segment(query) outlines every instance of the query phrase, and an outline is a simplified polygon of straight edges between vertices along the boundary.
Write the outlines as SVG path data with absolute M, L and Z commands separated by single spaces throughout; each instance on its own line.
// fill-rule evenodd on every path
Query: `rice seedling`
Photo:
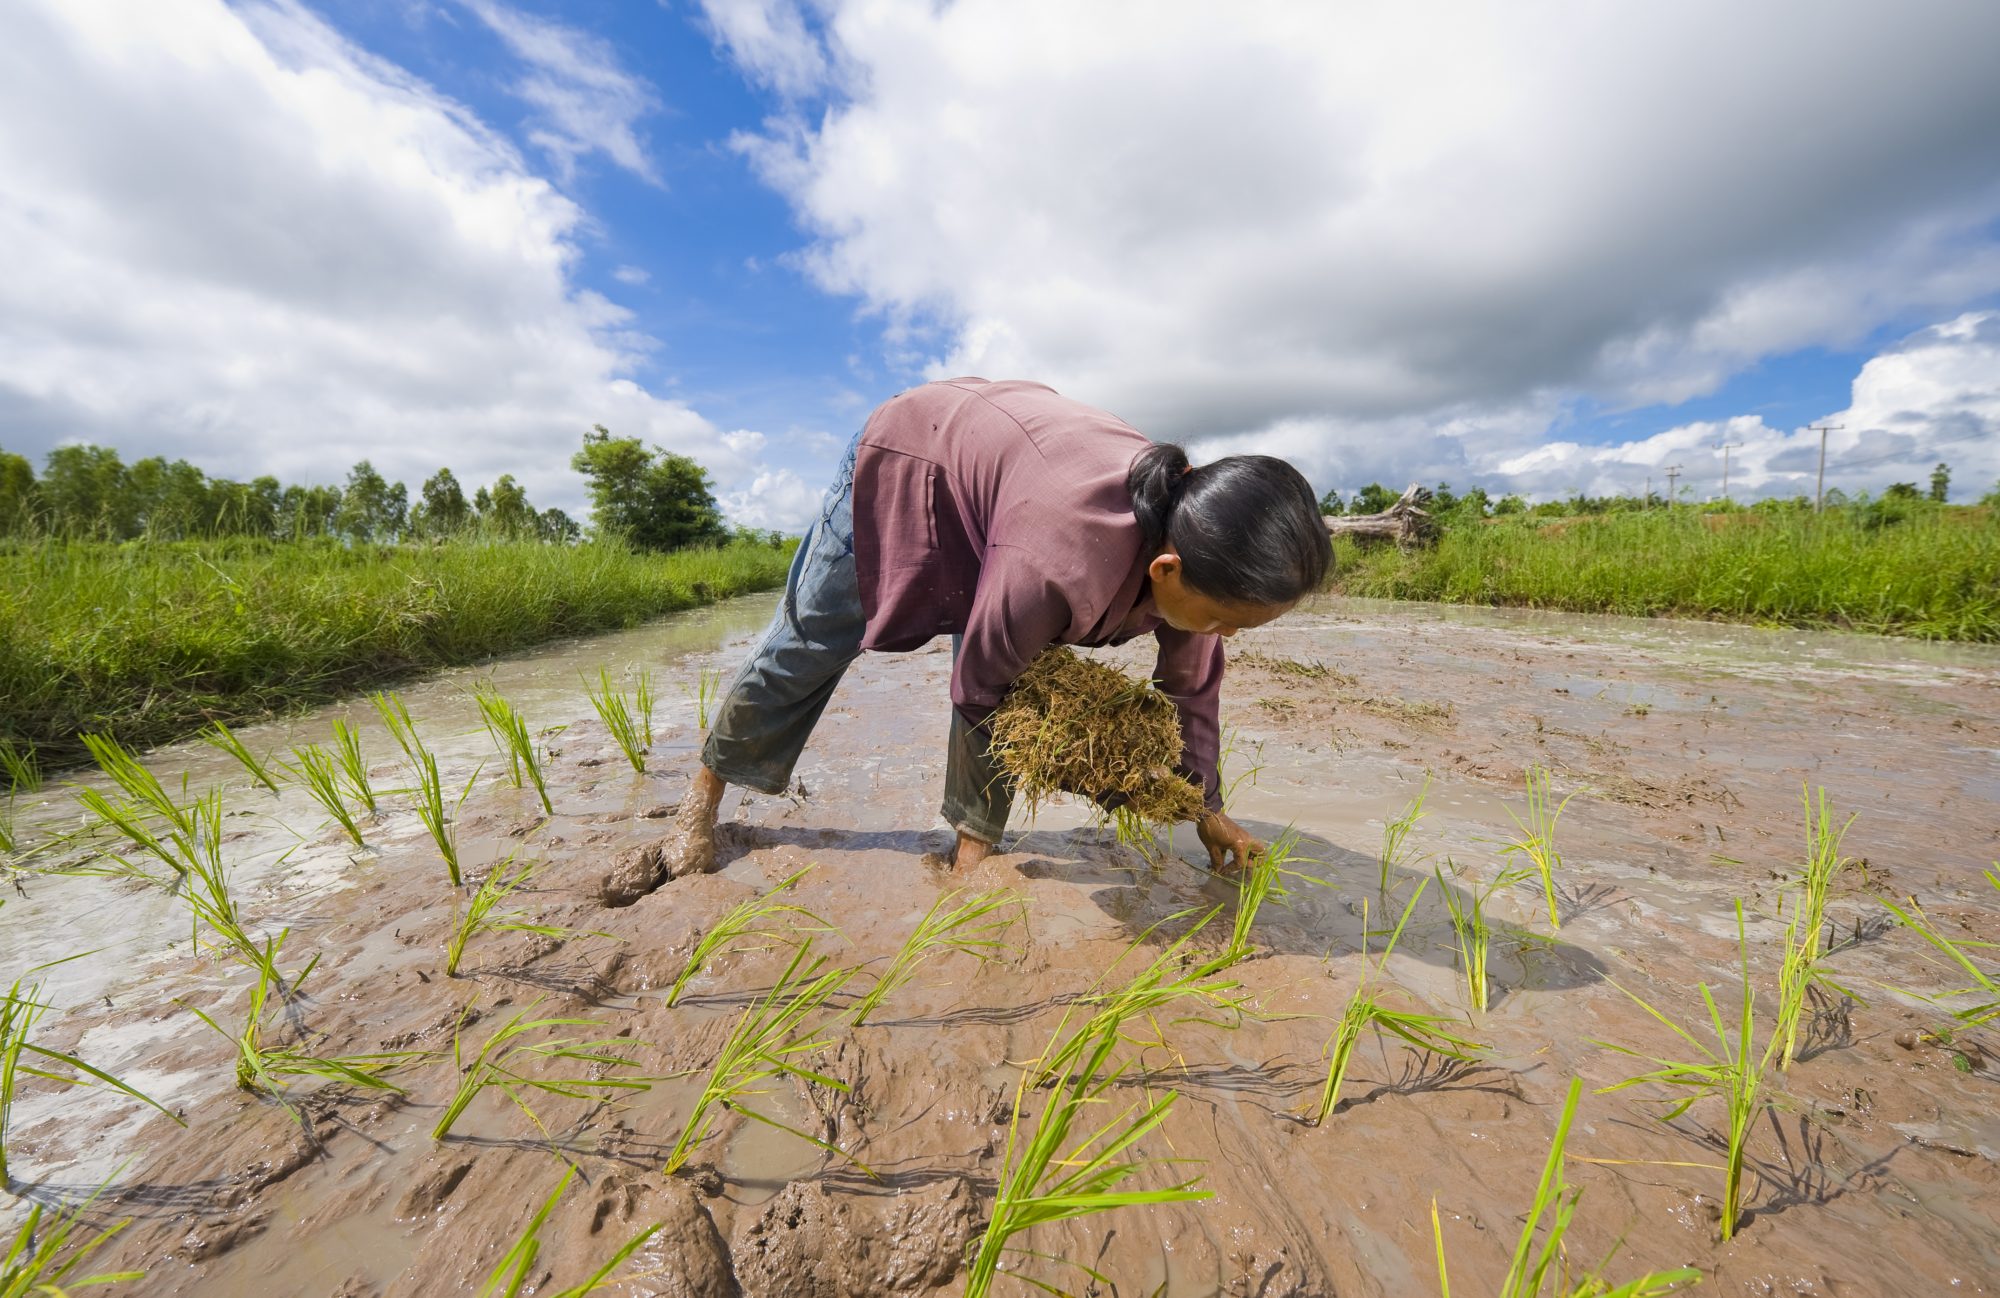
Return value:
M 15 794 L 36 791 L 41 787 L 42 778 L 38 757 L 34 745 L 25 743 L 17 746 L 13 740 L 0 740 L 0 776 L 4 776 L 10 791 Z
M 828 957 L 814 955 L 809 937 L 796 948 L 784 973 L 760 999 L 744 1011 L 725 1042 L 663 1170 L 669 1176 L 681 1169 L 715 1125 L 717 1108 L 726 1110 L 795 1136 L 854 1164 L 872 1177 L 872 1170 L 832 1143 L 781 1122 L 747 1105 L 744 1098 L 768 1093 L 762 1084 L 780 1078 L 790 1078 L 846 1092 L 847 1083 L 812 1070 L 801 1061 L 831 1044 L 830 1018 L 808 1023 L 825 1009 L 830 998 L 844 987 L 856 971 L 850 967 L 831 967 Z
M 598 686 L 594 687 L 585 679 L 586 691 L 598 715 L 612 735 L 636 773 L 643 774 L 648 746 L 623 693 L 612 684 L 607 669 L 600 668 Z
M 367 763 L 362 753 L 358 728 L 350 725 L 344 719 L 336 718 L 333 722 L 335 749 L 341 774 L 349 790 L 371 817 L 377 814 L 377 798 L 372 786 Z
M 1777 1061 L 1781 1071 L 1788 1069 L 1795 1055 L 1799 1023 L 1813 990 L 1823 986 L 1853 1000 L 1861 999 L 1829 977 L 1823 968 L 1825 952 L 1824 932 L 1827 903 L 1834 882 L 1847 862 L 1840 854 L 1841 841 L 1853 817 L 1837 827 L 1824 789 L 1820 789 L 1816 808 L 1811 790 L 1803 792 L 1807 823 L 1808 855 L 1793 898 L 1791 916 L 1784 935 L 1780 970 L 1776 1032 L 1783 1043 Z
M 448 803 L 435 755 L 421 741 L 406 705 L 394 693 L 377 693 L 372 698 L 388 729 L 411 763 L 418 782 L 415 792 L 417 812 L 433 838 L 447 866 L 450 883 L 454 887 L 463 886 L 455 832 L 456 814 L 476 783 L 480 768 L 476 768 L 455 800 Z
M 488 686 L 474 692 L 487 730 L 501 753 L 507 758 L 512 787 L 522 788 L 524 775 L 532 782 L 546 814 L 553 815 L 553 810 L 533 740 L 523 716 L 509 701 Z
M 1383 970 L 1430 880 L 1421 880 L 1405 907 L 1378 960 L 1371 967 L 1366 950 L 1366 905 L 1364 901 L 1364 945 L 1361 974 L 1325 1051 L 1330 1060 L 1327 1078 L 1315 1103 L 1304 1117 L 1310 1125 L 1319 1125 L 1335 1112 L 1353 1057 L 1364 1032 L 1370 1030 L 1399 1038 L 1414 1048 L 1454 1060 L 1471 1060 L 1481 1046 L 1449 1030 L 1454 1021 L 1449 1017 L 1393 1010 L 1381 1002 L 1380 993 L 1370 986 L 1369 974 Z
M 540 1293 L 531 1283 L 537 1279 L 536 1265 L 540 1251 L 539 1232 L 577 1172 L 571 1166 L 483 1285 L 478 1298 L 518 1298 L 525 1293 Z M 547 1298 L 585 1298 L 599 1289 L 612 1272 L 663 1228 L 656 1223 L 620 1247 L 598 1270 L 578 1284 L 551 1292 Z
M 1573 1077 L 1532 1205 L 1527 1214 L 1498 1298 L 1541 1298 L 1552 1279 L 1563 1298 L 1658 1298 L 1683 1286 L 1699 1283 L 1700 1272 L 1693 1267 L 1657 1272 L 1615 1286 L 1601 1277 L 1603 1264 L 1579 1278 L 1571 1278 L 1564 1240 L 1583 1193 L 1582 1187 L 1569 1185 L 1564 1175 L 1564 1150 L 1582 1088 L 1582 1081 Z M 1451 1298 L 1443 1235 L 1435 1198 L 1431 1213 L 1441 1296 Z
M 287 768 L 313 799 L 320 804 L 342 828 L 356 846 L 365 846 L 362 834 L 354 817 L 347 807 L 341 785 L 338 759 L 318 744 L 308 744 L 304 748 L 293 748 L 294 761 L 286 764 Z
M 234 758 L 254 780 L 275 794 L 281 790 L 265 762 L 254 754 L 226 724 L 216 720 L 200 737 L 202 741 Z
M 1223 959 L 1232 965 L 1253 953 L 1251 933 L 1257 915 L 1268 899 L 1290 895 L 1282 882 L 1282 876 L 1299 874 L 1289 867 L 1296 851 L 1299 835 L 1295 829 L 1288 828 L 1262 853 L 1256 856 L 1238 880 L 1238 893 L 1231 937 Z
M 115 1077 L 75 1057 L 38 1044 L 29 1039 L 37 1021 L 54 1007 L 41 999 L 43 989 L 40 983 L 23 984 L 26 978 L 45 969 L 84 957 L 80 954 L 33 967 L 17 978 L 0 998 L 0 1189 L 11 1190 L 13 1184 L 7 1158 L 7 1132 L 22 1077 L 33 1077 L 64 1086 L 104 1084 L 145 1103 L 180 1123 L 180 1119 L 154 1100 Z M 66 1069 L 72 1076 L 50 1070 L 55 1068 Z
M 1745 1147 L 1750 1128 L 1765 1104 L 1760 1097 L 1767 1067 L 1779 1042 L 1773 1034 L 1760 1055 L 1755 1049 L 1754 992 L 1750 977 L 1741 901 L 1736 902 L 1742 989 L 1742 1009 L 1733 1030 L 1727 1028 L 1715 998 L 1706 982 L 1699 986 L 1719 1048 L 1713 1051 L 1645 1000 L 1613 981 L 1625 995 L 1702 1057 L 1696 1060 L 1673 1060 L 1609 1042 L 1595 1041 L 1605 1048 L 1659 1065 L 1657 1069 L 1599 1089 L 1598 1093 L 1610 1093 L 1649 1082 L 1681 1089 L 1685 1093 L 1660 1116 L 1670 1122 L 1705 1097 L 1721 1100 L 1727 1121 L 1721 1235 L 1725 1242 L 1734 1235 L 1741 1213 L 1741 1188 Z
M 1494 893 L 1513 886 L 1527 877 L 1523 870 L 1501 870 L 1487 887 L 1468 886 L 1462 901 L 1442 872 L 1434 872 L 1445 900 L 1453 931 L 1460 970 L 1465 978 L 1469 999 L 1474 1009 L 1483 1012 L 1489 1007 L 1490 981 L 1488 975 L 1491 928 L 1486 916 L 1486 904 Z M 1445 868 L 1457 878 L 1459 870 L 1448 856 Z
M 1084 1049 L 1068 1051 L 1061 1025 L 1042 1058 L 1065 1057 L 1031 1132 L 1024 1135 L 1023 1116 L 1035 1069 L 1024 1069 L 1017 1087 L 993 1210 L 967 1268 L 965 1298 L 985 1298 L 1008 1254 L 1041 1255 L 1012 1242 L 1035 1227 L 1127 1207 L 1198 1201 L 1212 1196 L 1199 1186 L 1199 1177 L 1151 1190 L 1119 1189 L 1130 1178 L 1175 1161 L 1127 1157 L 1129 1151 L 1163 1124 L 1178 1097 L 1171 1091 L 1132 1102 L 1093 1130 L 1082 1129 L 1085 1110 L 1108 1102 L 1111 1090 L 1122 1083 L 1131 1063 L 1113 1063 L 1118 1046 L 1125 1037 L 1121 1020 L 1095 1017 Z M 1106 1287 L 1110 1282 L 1083 1263 L 1060 1259 Z M 1024 1275 L 1022 1281 L 1051 1294 L 1065 1291 Z
M 19 840 L 15 829 L 14 812 L 14 796 L 10 791 L 4 803 L 0 803 L 0 854 L 11 854 L 17 850 Z
M 1954 940 L 1945 936 L 1911 897 L 1906 908 L 1882 898 L 1882 903 L 1897 919 L 1960 969 L 1970 981 L 1966 986 L 1940 994 L 1904 993 L 1932 1002 L 1977 997 L 1974 1003 L 1953 1011 L 1955 1018 L 1966 1028 L 1978 1027 L 2000 1018 L 2000 971 L 1987 971 L 1975 960 L 1970 952 L 1996 949 L 2000 943 L 1966 939 Z M 1984 877 L 2000 892 L 2000 870 L 1988 870 Z
M 86 1200 L 59 1210 L 45 1229 L 42 1223 L 47 1205 L 34 1203 L 4 1253 L 0 1253 L 0 1298 L 64 1298 L 68 1291 L 143 1279 L 145 1271 L 110 1272 L 84 1275 L 76 1274 L 94 1253 L 130 1224 L 123 1219 L 87 1238 L 73 1239 L 85 1215 L 102 1192 L 102 1186 Z
M 135 756 L 111 738 L 87 733 L 80 738 L 101 769 L 125 796 L 117 802 L 86 786 L 77 786 L 77 798 L 84 808 L 138 848 L 158 858 L 178 875 L 185 873 L 185 857 L 192 830 L 181 807 L 158 780 Z M 153 825 L 154 818 L 165 822 L 167 836 L 163 839 Z M 153 877 L 127 863 L 128 872 L 149 878 Z
M 637 674 L 634 696 L 634 710 L 638 717 L 640 730 L 649 751 L 655 739 L 654 726 L 655 699 L 653 692 L 653 679 L 650 669 L 641 668 Z
M 1509 812 L 1521 834 L 1502 849 L 1503 855 L 1519 855 L 1526 858 L 1540 875 L 1552 929 L 1559 929 L 1560 922 L 1553 882 L 1554 875 L 1561 863 L 1561 857 L 1555 845 L 1555 833 L 1559 817 L 1575 794 L 1571 793 L 1551 808 L 1550 772 L 1541 766 L 1531 766 L 1527 773 L 1528 814 L 1525 820 L 1510 808 Z
M 1426 770 L 1423 783 L 1415 795 L 1399 815 L 1385 823 L 1380 863 L 1379 891 L 1387 893 L 1389 871 L 1405 858 L 1409 836 L 1418 821 L 1425 815 L 1424 804 L 1432 779 L 1431 771 Z
M 605 1076 L 610 1069 L 638 1067 L 637 1061 L 619 1052 L 635 1044 L 627 1038 L 556 1037 L 539 1040 L 528 1039 L 548 1029 L 600 1026 L 588 1018 L 528 1018 L 540 1001 L 539 997 L 488 1036 L 478 1050 L 468 1056 L 465 1047 L 465 1018 L 462 1014 L 453 1039 L 453 1061 L 459 1079 L 453 1097 L 431 1133 L 434 1140 L 444 1140 L 472 1103 L 489 1087 L 500 1089 L 545 1135 L 549 1134 L 526 1097 L 533 1092 L 571 1098 L 602 1099 L 619 1092 L 648 1090 L 651 1078 Z M 538 1077 L 521 1073 L 519 1068 L 539 1060 L 582 1066 L 582 1075 Z
M 1158 1021 L 1158 1012 L 1186 1001 L 1190 1009 L 1169 1022 L 1174 1025 L 1196 1022 L 1229 1028 L 1238 1026 L 1251 1001 L 1239 982 L 1221 976 L 1235 961 L 1226 953 L 1204 962 L 1193 959 L 1192 942 L 1221 911 L 1219 906 L 1208 911 L 1180 938 L 1160 951 L 1144 968 L 1114 990 L 1100 990 L 1101 985 L 1162 926 L 1184 919 L 1193 912 L 1177 912 L 1140 934 L 1083 995 L 1066 1008 L 1049 1048 L 1029 1070 L 1037 1085 L 1054 1085 L 1106 1032 L 1142 1049 L 1166 1044 L 1166 1033 Z M 1149 1037 L 1127 1036 L 1124 1025 L 1142 1018 L 1152 1030 Z M 1079 1012 L 1086 1015 L 1075 1028 L 1070 1026 Z
M 705 732 L 709 729 L 711 705 L 721 684 L 721 672 L 704 666 L 699 669 L 694 699 L 699 729 Z
M 382 1075 L 399 1066 L 425 1058 L 427 1052 L 407 1051 L 334 1056 L 317 1055 L 301 1045 L 277 1046 L 265 1042 L 266 1016 L 272 1004 L 271 993 L 275 989 L 281 998 L 299 991 L 317 963 L 316 958 L 292 980 L 289 992 L 276 973 L 277 958 L 288 932 L 267 941 L 257 966 L 258 979 L 249 992 L 249 1006 L 243 1028 L 233 1034 L 201 1009 L 186 1002 L 178 1002 L 236 1047 L 235 1077 L 239 1089 L 275 1100 L 303 1124 L 306 1120 L 292 1107 L 287 1097 L 293 1078 L 304 1078 L 402 1094 L 403 1090 Z
M 955 889 L 941 894 L 907 939 L 885 971 L 876 977 L 868 992 L 858 1000 L 850 1013 L 850 1023 L 858 1028 L 883 1004 L 887 997 L 913 977 L 918 967 L 929 958 L 952 950 L 969 956 L 983 964 L 999 960 L 1003 954 L 1019 951 L 1003 939 L 1012 926 L 1025 917 L 1026 901 L 1009 889 L 1001 888 L 969 895 Z
M 520 911 L 498 911 L 497 907 L 516 890 L 530 881 L 540 863 L 526 860 L 519 861 L 511 854 L 489 872 L 462 908 L 455 906 L 453 932 L 447 944 L 446 975 L 456 977 L 466 949 L 472 939 L 484 933 L 527 932 L 564 940 L 581 937 L 612 937 L 604 932 L 567 929 L 561 926 L 533 923 Z
M 768 893 L 745 900 L 727 912 L 702 935 L 668 991 L 665 1003 L 675 1006 L 689 983 L 716 959 L 728 952 L 767 950 L 778 944 L 797 945 L 805 931 L 829 932 L 834 930 L 826 921 L 808 909 L 777 900 L 780 894 L 792 889 L 811 869 L 810 865 L 775 885 Z M 803 930 L 796 919 L 788 919 L 783 930 L 770 927 L 779 916 L 797 916 L 812 922 Z

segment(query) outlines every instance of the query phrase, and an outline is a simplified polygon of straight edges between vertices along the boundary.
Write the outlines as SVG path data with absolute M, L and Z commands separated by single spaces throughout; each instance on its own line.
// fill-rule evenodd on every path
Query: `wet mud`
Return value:
M 1035 1232 L 1025 1244 L 1106 1277 L 1023 1256 L 1022 1272 L 1081 1293 L 1144 1295 L 1434 1294 L 1434 1201 L 1458 1291 L 1497 1291 L 1572 1076 L 1588 1087 L 1569 1141 L 1571 1179 L 1584 1188 L 1569 1255 L 1618 1277 L 1687 1264 L 1713 1294 L 1989 1294 L 2000 1280 L 2000 1049 L 1991 1030 L 1937 1040 L 1946 1013 L 1918 998 L 1959 984 L 1878 902 L 1914 894 L 1948 933 L 2000 936 L 2000 897 L 1980 877 L 2000 846 L 2000 653 L 1787 632 L 1337 601 L 1237 637 L 1223 693 L 1236 819 L 1266 839 L 1295 829 L 1304 873 L 1257 921 L 1257 955 L 1234 968 L 1259 1012 L 1237 1024 L 1167 1021 L 1122 1090 L 1180 1097 L 1146 1153 L 1189 1161 L 1147 1172 L 1149 1186 L 1200 1174 L 1211 1199 L 1097 1215 Z M 298 1085 L 287 1108 L 234 1089 L 232 1046 L 190 1011 L 239 1022 L 247 975 L 211 954 L 192 955 L 180 902 L 121 880 L 27 875 L 0 915 L 1 973 L 85 949 L 97 954 L 48 971 L 46 1042 L 118 1073 L 182 1117 L 185 1128 L 115 1095 L 26 1083 L 9 1138 L 17 1197 L 0 1201 L 0 1225 L 104 1186 L 93 1220 L 131 1219 L 96 1268 L 145 1268 L 138 1294 L 392 1296 L 474 1294 L 569 1167 L 577 1173 L 543 1229 L 534 1292 L 576 1284 L 646 1227 L 660 1226 L 602 1292 L 632 1295 L 956 1294 L 1000 1175 L 1020 1064 L 1041 1052 L 1065 1007 L 1150 929 L 1178 936 L 1188 909 L 1234 904 L 1188 828 L 1151 864 L 1077 807 L 1052 805 L 964 876 L 938 864 L 949 652 L 864 657 L 840 688 L 787 796 L 727 795 L 715 874 L 672 878 L 659 851 L 697 752 L 696 673 L 732 665 L 771 605 L 766 597 L 441 678 L 404 692 L 422 731 L 458 781 L 487 764 L 461 815 L 461 849 L 475 877 L 512 853 L 543 865 L 509 904 L 539 923 L 609 936 L 481 935 L 454 979 L 443 972 L 455 897 L 407 798 L 390 796 L 357 852 L 298 793 L 264 794 L 208 749 L 181 746 L 148 759 L 169 779 L 227 783 L 238 899 L 268 932 L 289 927 L 287 965 L 320 961 L 283 1030 L 322 1053 L 441 1052 L 394 1074 L 406 1096 Z M 717 961 L 670 1007 L 663 992 L 720 915 L 810 865 L 790 899 L 830 922 L 815 948 L 878 971 L 945 888 L 1012 888 L 1028 907 L 1005 962 L 940 955 L 861 1028 L 838 1027 L 813 1069 L 847 1088 L 784 1080 L 754 1100 L 762 1113 L 848 1152 L 852 1161 L 733 1113 L 676 1176 L 661 1170 L 728 1030 L 783 969 L 783 950 L 742 951 Z M 1810 782 L 1854 814 L 1829 969 L 1866 999 L 1820 1013 L 1751 1137 L 1742 1228 L 1718 1239 L 1718 1120 L 1706 1102 L 1665 1123 L 1656 1087 L 1592 1094 L 1645 1068 L 1603 1043 L 1665 1053 L 1679 1044 L 1621 988 L 1694 1025 L 1703 981 L 1737 1005 L 1734 900 L 1743 900 L 1760 1007 L 1775 1000 L 1777 890 L 1805 853 L 1801 785 Z M 528 1008 L 625 1041 L 653 1086 L 605 1099 L 526 1095 L 533 1119 L 489 1089 L 441 1143 L 429 1135 L 454 1087 L 453 1031 L 472 1041 Z M 1382 978 L 1397 1006 L 1453 1015 L 1485 1049 L 1469 1064 L 1367 1042 L 1333 1116 L 1310 1126 L 1328 1036 L 1385 924 L 1423 879 L 1431 882 Z M 1561 930 L 1551 935 L 1539 883 L 1496 892 L 1491 1007 L 1469 1013 L 1441 892 L 1484 888 L 1500 870 L 1531 765 L 1573 797 L 1559 824 Z M 663 719 L 647 773 L 634 774 L 588 707 L 577 673 L 654 666 Z M 489 677 L 549 736 L 553 817 L 504 780 L 466 689 Z M 244 732 L 255 748 L 324 739 L 334 714 L 359 720 L 381 786 L 403 782 L 373 715 L 350 707 Z M 1381 835 L 1430 772 L 1428 803 L 1381 895 Z M 75 824 L 69 793 L 52 788 L 23 817 L 52 830 Z

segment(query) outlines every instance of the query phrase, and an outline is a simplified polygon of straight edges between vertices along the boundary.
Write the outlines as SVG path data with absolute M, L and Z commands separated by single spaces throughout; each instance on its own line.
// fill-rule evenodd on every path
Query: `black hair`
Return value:
M 1183 448 L 1171 443 L 1156 443 L 1134 456 L 1126 482 L 1149 551 L 1171 544 L 1181 559 L 1185 583 L 1201 595 L 1233 603 L 1266 606 L 1289 604 L 1321 586 L 1331 566 L 1331 542 L 1311 486 L 1300 472 L 1281 458 L 1236 454 L 1193 469 Z

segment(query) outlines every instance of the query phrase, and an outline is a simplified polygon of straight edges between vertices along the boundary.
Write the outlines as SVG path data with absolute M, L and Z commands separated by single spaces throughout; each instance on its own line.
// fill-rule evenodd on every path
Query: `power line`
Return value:
M 1729 498 L 1728 489 L 1730 453 L 1733 449 L 1742 447 L 1745 443 L 1739 442 L 1725 442 L 1717 445 L 1723 454 L 1724 460 L 1722 486 L 1722 499 L 1726 502 Z
M 1820 436 L 1819 462 L 1816 480 L 1815 503 L 1815 513 L 1821 512 L 1823 504 L 1823 488 L 1826 453 L 1826 438 L 1829 431 L 1843 430 L 1845 426 L 1827 425 L 1812 426 L 1810 430 L 1819 432 Z
M 1676 502 L 1675 483 L 1681 471 L 1682 466 L 1677 464 L 1669 466 L 1664 466 L 1663 470 L 1668 479 L 1668 503 L 1671 508 Z

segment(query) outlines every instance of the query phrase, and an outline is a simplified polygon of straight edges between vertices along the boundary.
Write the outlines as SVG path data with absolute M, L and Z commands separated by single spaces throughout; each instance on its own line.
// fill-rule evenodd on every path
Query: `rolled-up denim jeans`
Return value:
M 714 717 L 701 757 L 705 766 L 722 780 L 773 795 L 790 785 L 794 766 L 847 667 L 860 653 L 865 627 L 855 567 L 852 498 L 857 437 L 850 445 L 816 518 L 794 555 L 781 604 L 730 685 Z M 991 844 L 998 844 L 1011 808 L 1013 788 L 989 756 L 985 732 L 967 724 L 954 707 L 949 737 L 943 815 L 953 827 Z

